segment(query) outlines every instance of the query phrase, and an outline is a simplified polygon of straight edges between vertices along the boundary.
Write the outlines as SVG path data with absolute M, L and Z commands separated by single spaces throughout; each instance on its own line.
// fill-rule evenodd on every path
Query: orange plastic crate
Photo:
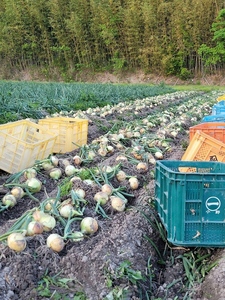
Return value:
M 54 153 L 63 153 L 70 152 L 74 150 L 87 143 L 88 125 L 88 119 L 83 119 L 63 117 L 55 117 L 53 118 L 48 118 L 39 120 L 39 124 L 46 129 L 56 134 L 57 136 L 55 144 L 53 150 Z
M 54 144 L 56 139 L 56 135 L 52 133 L 47 131 L 37 124 L 27 120 L 21 120 L 23 121 L 18 121 L 0 125 L 0 169 L 5 171 L 9 173 L 15 173 L 23 170 L 34 165 L 35 160 L 41 160 L 46 158 L 52 153 Z
M 191 141 L 182 158 L 182 160 L 189 161 L 216 161 L 225 162 L 225 144 L 210 136 L 198 130 L 195 134 Z
M 195 126 L 189 128 L 189 133 L 190 141 L 191 141 L 195 134 L 197 130 L 199 130 L 208 135 L 224 143 L 225 143 L 225 123 L 221 122 L 205 122 L 207 123 L 202 123 Z

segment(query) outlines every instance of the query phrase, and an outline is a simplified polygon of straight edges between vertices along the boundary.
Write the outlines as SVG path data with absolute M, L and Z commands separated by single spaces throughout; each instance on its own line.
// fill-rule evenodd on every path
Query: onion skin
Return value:
M 119 182 L 121 182 L 125 180 L 127 175 L 126 174 L 124 171 L 121 170 L 117 172 L 116 177 Z
M 53 251 L 58 252 L 62 251 L 65 245 L 63 238 L 59 235 L 55 233 L 51 234 L 50 234 L 47 239 L 47 246 L 53 250 Z
M 65 174 L 69 177 L 75 174 L 77 170 L 73 165 L 67 165 L 65 168 Z
M 73 157 L 74 164 L 76 165 L 80 165 L 82 162 L 82 160 L 80 156 L 76 155 Z
M 52 230 L 56 225 L 56 221 L 54 217 L 46 213 L 45 213 L 40 217 L 39 221 L 43 226 L 43 230 L 46 232 L 48 232 Z
M 80 226 L 81 228 L 81 232 L 84 234 L 92 234 L 96 232 L 97 232 L 98 228 L 98 223 L 94 218 L 90 217 L 85 217 L 81 222 Z
M 8 247 L 13 250 L 17 252 L 19 252 L 23 251 L 26 247 L 26 240 L 23 234 L 19 233 L 12 233 L 8 236 L 7 241 Z
M 148 166 L 145 162 L 141 162 L 139 163 L 138 163 L 136 167 L 137 169 L 142 171 L 147 172 L 148 168 Z

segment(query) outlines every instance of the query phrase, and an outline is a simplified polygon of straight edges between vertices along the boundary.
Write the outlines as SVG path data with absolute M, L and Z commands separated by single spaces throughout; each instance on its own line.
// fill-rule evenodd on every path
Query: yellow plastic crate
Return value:
M 0 169 L 5 171 L 9 173 L 15 173 L 32 166 L 35 162 L 35 160 L 40 160 L 48 157 L 53 151 L 53 147 L 56 140 L 56 134 L 49 132 L 44 129 L 39 125 L 33 122 L 26 120 L 21 120 L 23 121 L 18 121 L 0 125 Z
M 39 124 L 47 130 L 51 131 L 57 135 L 57 138 L 53 150 L 54 153 L 63 153 L 70 152 L 78 148 L 83 145 L 87 144 L 88 124 L 88 119 L 83 119 L 63 117 L 55 117 L 53 118 L 48 118 L 39 120 Z
M 214 161 L 225 162 L 225 144 L 222 142 L 199 130 L 197 130 L 192 139 L 181 160 L 184 161 Z M 184 172 L 195 172 L 195 170 L 187 168 L 183 168 L 179 171 Z
M 221 100 L 225 100 L 225 94 L 217 98 L 217 101 L 220 102 Z

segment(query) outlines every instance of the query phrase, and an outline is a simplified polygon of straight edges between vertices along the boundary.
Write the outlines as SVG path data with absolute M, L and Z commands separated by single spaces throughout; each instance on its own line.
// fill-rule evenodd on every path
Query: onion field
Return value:
M 14 83 L 5 82 L 0 84 L 0 101 L 2 108 L 0 115 L 0 124 L 24 119 L 28 119 L 36 123 L 41 119 L 53 117 L 78 118 L 88 120 L 87 144 L 74 148 L 72 152 L 54 153 L 21 171 L 11 174 L 1 169 L 0 184 L 0 300 L 11 299 L 31 300 L 48 299 L 86 300 L 142 299 L 172 300 L 196 298 L 199 286 L 214 265 L 209 258 L 218 250 L 211 248 L 188 248 L 171 245 L 166 238 L 166 231 L 159 219 L 154 205 L 155 167 L 157 160 L 181 160 L 189 142 L 189 127 L 200 123 L 203 117 L 211 114 L 212 108 L 224 91 L 178 91 L 163 84 L 158 86 L 140 85 L 29 83 L 24 82 Z

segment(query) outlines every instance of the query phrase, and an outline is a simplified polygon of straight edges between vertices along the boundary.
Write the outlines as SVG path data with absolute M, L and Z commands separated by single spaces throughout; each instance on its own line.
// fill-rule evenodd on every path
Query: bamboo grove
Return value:
M 31 67 L 56 67 L 62 72 L 73 72 L 86 68 L 94 70 L 112 70 L 116 71 L 140 68 L 149 72 L 161 72 L 168 75 L 177 75 L 185 78 L 195 74 L 216 71 L 223 71 L 225 59 L 224 47 L 225 41 L 225 1 L 219 0 L 47 0 L 0 0 L 0 58 L 2 67 L 23 69 Z

